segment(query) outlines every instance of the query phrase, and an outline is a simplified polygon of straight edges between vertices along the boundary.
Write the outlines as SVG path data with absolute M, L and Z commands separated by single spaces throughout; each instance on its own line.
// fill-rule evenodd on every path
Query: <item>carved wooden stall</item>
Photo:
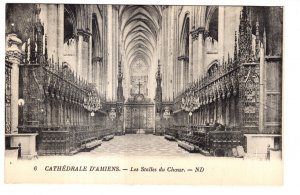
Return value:
M 19 133 L 38 133 L 37 140 L 37 151 L 39 155 L 44 155 L 63 154 L 67 155 L 72 154 L 84 149 L 90 149 L 101 144 L 101 139 L 106 136 L 113 134 L 106 124 L 107 113 L 100 109 L 105 104 L 105 100 L 100 98 L 94 85 L 84 80 L 78 76 L 73 71 L 68 63 L 53 59 L 53 57 L 48 60 L 47 43 L 47 37 L 44 33 L 44 28 L 39 19 L 34 19 L 29 44 L 27 39 L 25 43 L 25 51 L 24 60 L 20 67 L 20 76 L 19 93 L 20 99 L 24 99 L 24 104 L 20 109 Z
M 91 112 L 84 108 L 85 98 L 87 98 L 91 88 L 88 83 L 77 78 L 75 74 L 66 66 L 53 65 L 50 61 L 45 64 L 25 64 L 20 67 L 20 75 L 21 81 L 20 94 L 20 98 L 24 99 L 25 104 L 22 109 L 21 116 L 21 120 L 19 124 L 19 132 L 24 133 L 31 133 L 35 132 L 39 133 L 37 140 L 38 154 L 69 154 L 77 151 L 83 148 L 86 143 L 101 139 L 105 136 L 112 133 L 106 128 L 105 121 L 106 113 L 96 112 L 92 119 Z M 96 124 L 94 121 L 98 121 Z
M 242 135 L 245 134 L 270 133 L 268 128 L 260 128 L 262 117 L 259 117 L 264 110 L 262 109 L 264 102 L 261 102 L 265 95 L 262 90 L 261 79 L 261 68 L 264 61 L 260 52 L 261 44 L 259 37 L 259 26 L 257 21 L 256 26 L 255 50 L 252 47 L 252 28 L 249 16 L 249 10 L 244 7 L 242 11 L 239 29 L 239 34 L 235 33 L 235 39 L 234 56 L 232 60 L 229 55 L 226 63 L 223 57 L 223 63 L 215 62 L 211 64 L 205 76 L 190 84 L 180 95 L 175 98 L 174 105 L 174 115 L 176 123 L 166 131 L 165 137 L 172 140 L 176 139 L 211 152 L 221 148 L 230 149 L 235 146 L 245 144 Z M 276 127 L 276 133 L 281 133 Z

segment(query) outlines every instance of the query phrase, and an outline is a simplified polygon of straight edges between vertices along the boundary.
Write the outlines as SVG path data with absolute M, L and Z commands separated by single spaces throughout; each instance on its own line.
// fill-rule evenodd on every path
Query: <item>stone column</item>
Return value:
M 204 56 L 203 58 L 204 54 L 204 28 L 200 30 L 198 37 L 197 54 L 198 70 L 198 77 L 201 78 L 204 74 L 205 76 L 205 69 Z
M 8 43 L 7 45 L 6 52 L 6 56 L 8 59 L 8 61 L 12 63 L 11 76 L 11 134 L 18 133 L 18 109 L 19 89 L 19 68 L 20 62 L 22 58 L 22 52 L 20 48 L 22 41 L 18 38 L 16 34 L 9 34 L 7 38 Z
M 204 43 L 203 40 L 204 28 L 202 27 L 200 27 L 195 30 L 191 32 L 192 37 L 193 41 L 192 46 L 193 44 L 193 68 L 192 73 L 193 71 L 193 77 L 195 81 L 198 78 L 203 75 L 204 69 L 203 50 L 204 50 L 203 47 Z
M 161 35 L 161 40 L 162 44 L 164 47 L 161 46 L 160 49 L 161 52 L 160 53 L 159 52 L 160 56 L 159 60 L 160 59 L 162 63 L 162 75 L 163 73 L 162 82 L 162 92 L 163 96 L 162 97 L 162 101 L 165 101 L 166 97 L 166 79 L 167 77 L 165 76 L 167 71 L 166 66 L 167 66 L 166 51 L 168 47 L 166 41 L 167 43 L 166 37 L 167 27 L 166 22 L 167 24 L 167 18 L 166 11 L 167 13 L 166 6 L 163 6 L 162 13 L 162 19 L 161 26 L 162 24 Z
M 54 60 L 57 61 L 57 54 L 58 44 L 57 46 L 58 40 L 58 28 L 57 30 L 58 24 L 58 9 L 56 4 L 50 4 L 48 5 L 47 14 L 47 40 L 48 46 L 47 44 L 48 50 L 48 57 L 51 58 L 53 57 Z M 62 49 L 63 51 L 63 48 Z
M 102 95 L 102 91 L 101 87 L 102 87 L 101 81 L 102 75 L 101 77 L 102 70 L 101 66 L 101 62 L 100 60 L 97 64 L 98 68 L 97 67 L 98 70 L 96 74 L 97 82 L 96 80 L 98 88 L 98 90 L 101 97 Z
M 99 65 L 99 61 L 96 61 L 94 64 L 94 71 L 93 69 L 94 73 L 93 73 L 95 76 L 94 81 L 93 81 L 96 85 L 97 90 L 99 91 L 99 76 L 100 70 Z
M 236 124 L 236 113 L 237 115 L 236 110 L 236 99 L 235 101 L 236 96 L 232 96 L 231 99 L 231 116 L 229 117 L 232 117 L 231 122 L 232 126 L 235 126 Z
M 199 65 L 198 58 L 198 32 L 196 32 L 196 30 L 192 32 L 192 38 L 193 42 L 192 40 L 193 56 L 192 54 L 193 58 L 191 59 L 192 61 L 192 63 L 194 67 L 193 68 L 194 76 L 193 74 L 194 79 L 192 80 L 196 80 L 197 79 L 199 75 L 198 74 Z M 193 34 L 194 33 L 196 34 Z
M 230 123 L 230 100 L 228 96 L 225 100 L 226 104 L 225 110 L 226 108 L 225 113 L 226 113 L 225 116 L 225 124 L 227 127 Z
M 221 123 L 223 122 L 222 112 L 223 112 L 222 102 L 222 98 L 221 96 L 218 100 L 218 122 Z
M 178 80 L 177 78 L 178 82 L 178 88 L 177 86 L 178 90 L 177 89 L 178 93 L 179 95 L 182 90 L 183 86 L 183 79 L 182 81 L 183 75 L 183 60 L 178 58 L 178 76 L 177 74 Z
M 262 133 L 264 128 L 265 114 L 264 106 L 265 102 L 265 82 L 265 63 L 264 48 L 261 47 L 260 50 L 260 89 L 259 112 L 259 132 Z
M 82 78 L 82 51 L 83 39 L 83 35 L 79 33 L 78 32 L 78 37 L 77 41 L 78 39 L 77 45 L 78 43 L 77 52 L 77 64 L 76 71 L 78 75 Z
M 173 85 L 174 81 L 174 60 L 173 60 L 175 55 L 174 48 L 174 33 L 175 29 L 174 14 L 174 6 L 171 6 L 169 7 L 170 11 L 170 17 L 169 15 L 170 21 L 170 27 L 171 29 L 169 30 L 170 34 L 170 46 L 169 63 L 170 67 L 169 70 L 170 74 L 168 78 L 169 87 L 169 97 L 171 101 L 175 98 L 173 97 L 174 93 L 174 89 Z
M 224 6 L 219 6 L 218 26 L 218 47 L 219 59 L 222 59 L 224 55 L 224 39 L 225 25 L 224 27 L 225 23 L 225 15 Z
M 117 6 L 114 6 L 113 13 L 113 25 L 114 29 L 113 33 L 114 39 L 114 56 L 113 67 L 114 67 L 113 71 L 114 75 L 113 80 L 113 99 L 116 100 L 117 100 L 117 91 L 118 75 L 118 71 L 119 55 L 119 33 L 121 33 L 117 30 L 119 30 L 118 25 L 119 27 L 118 12 Z
M 46 123 L 45 124 L 49 126 L 50 126 L 51 122 L 51 105 L 50 100 L 51 99 L 47 98 L 46 103 Z
M 104 97 L 105 88 L 104 87 L 104 81 L 103 83 L 104 77 L 104 69 L 103 62 L 104 61 L 100 62 L 100 73 L 99 77 L 100 75 L 99 81 L 100 79 L 100 94 Z
M 194 78 L 194 69 L 193 65 L 194 67 L 193 57 L 194 53 L 193 55 L 193 42 L 192 37 L 193 36 L 189 35 L 189 56 L 186 56 L 189 58 L 188 65 L 189 68 L 188 69 L 189 72 L 188 73 L 189 77 L 188 75 L 188 79 L 187 83 L 189 83 L 193 82 Z
M 58 25 L 57 30 L 57 55 L 59 59 L 60 64 L 61 63 L 63 62 L 64 46 L 64 5 L 62 4 L 60 4 L 56 6 L 58 6 L 57 13 L 57 21 Z
M 218 120 L 218 102 L 217 104 L 218 100 L 216 99 L 213 104 L 214 104 L 214 121 Z
M 108 101 L 112 101 L 113 95 L 113 90 L 112 86 L 113 82 L 113 72 L 112 65 L 113 67 L 112 60 L 113 62 L 113 57 L 112 52 L 113 54 L 112 35 L 112 25 L 113 27 L 112 18 L 113 14 L 112 13 L 112 5 L 107 5 L 107 20 L 108 18 L 107 24 L 108 22 L 107 29 L 107 51 L 108 49 L 107 56 L 107 78 L 106 82 L 107 92 L 106 97 Z
M 178 58 L 180 65 L 179 64 L 180 68 L 180 87 L 179 92 L 181 93 L 184 88 L 188 86 L 185 85 L 188 83 L 187 77 L 189 76 L 189 72 L 188 72 L 187 68 L 189 61 L 187 57 L 185 56 L 182 56 L 178 57 Z
M 89 36 L 89 44 L 88 46 L 89 50 L 88 54 L 89 52 L 88 61 L 88 76 L 87 74 L 88 79 L 87 77 L 88 82 L 91 82 L 89 83 L 93 82 L 93 74 L 94 74 L 93 72 L 95 71 L 93 67 L 92 60 L 92 36 Z
M 166 43 L 167 41 L 166 58 L 166 63 L 167 61 L 166 67 L 168 71 L 166 72 L 167 74 L 165 75 L 166 79 L 166 91 L 167 95 L 166 98 L 167 102 L 169 100 L 171 95 L 170 92 L 171 91 L 170 86 L 170 79 L 173 68 L 172 67 L 171 52 L 172 54 L 172 37 L 171 32 L 173 32 L 171 28 L 172 20 L 170 10 L 171 12 L 171 7 L 168 7 L 167 10 L 167 26 L 166 24 L 167 29 L 166 38 L 167 36 Z

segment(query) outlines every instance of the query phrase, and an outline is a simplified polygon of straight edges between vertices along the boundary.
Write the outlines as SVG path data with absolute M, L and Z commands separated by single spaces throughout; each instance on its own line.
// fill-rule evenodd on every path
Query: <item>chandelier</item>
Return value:
M 91 88 L 89 92 L 88 92 L 86 97 L 84 99 L 83 107 L 89 111 L 92 112 L 96 112 L 98 110 L 102 108 L 101 100 L 100 99 L 97 94 L 96 89 L 94 86 L 91 86 Z

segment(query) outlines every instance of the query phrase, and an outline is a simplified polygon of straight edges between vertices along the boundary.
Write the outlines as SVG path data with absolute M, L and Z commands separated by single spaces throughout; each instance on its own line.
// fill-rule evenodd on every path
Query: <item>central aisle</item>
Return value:
M 111 140 L 107 142 L 103 141 L 102 145 L 89 152 L 82 152 L 76 155 L 82 156 L 80 155 L 95 156 L 106 156 L 115 155 L 136 156 L 191 156 L 189 155 L 198 156 L 203 156 L 198 153 L 190 153 L 179 147 L 178 148 L 177 142 L 168 141 L 162 136 L 157 136 L 149 134 L 129 134 L 122 136 L 116 136 Z

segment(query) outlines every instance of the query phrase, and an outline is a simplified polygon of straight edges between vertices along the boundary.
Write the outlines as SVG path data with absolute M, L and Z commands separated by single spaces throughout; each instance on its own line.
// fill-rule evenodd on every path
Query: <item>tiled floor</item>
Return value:
M 93 156 L 105 156 L 116 155 L 137 156 L 188 156 L 192 155 L 201 156 L 201 154 L 197 153 L 190 153 L 179 147 L 178 146 L 177 142 L 173 141 L 168 141 L 162 136 L 157 136 L 149 134 L 127 134 L 129 135 L 116 136 L 111 140 L 107 142 L 103 141 L 102 145 L 89 152 L 81 152 L 75 156 L 86 156 L 84 155 Z

